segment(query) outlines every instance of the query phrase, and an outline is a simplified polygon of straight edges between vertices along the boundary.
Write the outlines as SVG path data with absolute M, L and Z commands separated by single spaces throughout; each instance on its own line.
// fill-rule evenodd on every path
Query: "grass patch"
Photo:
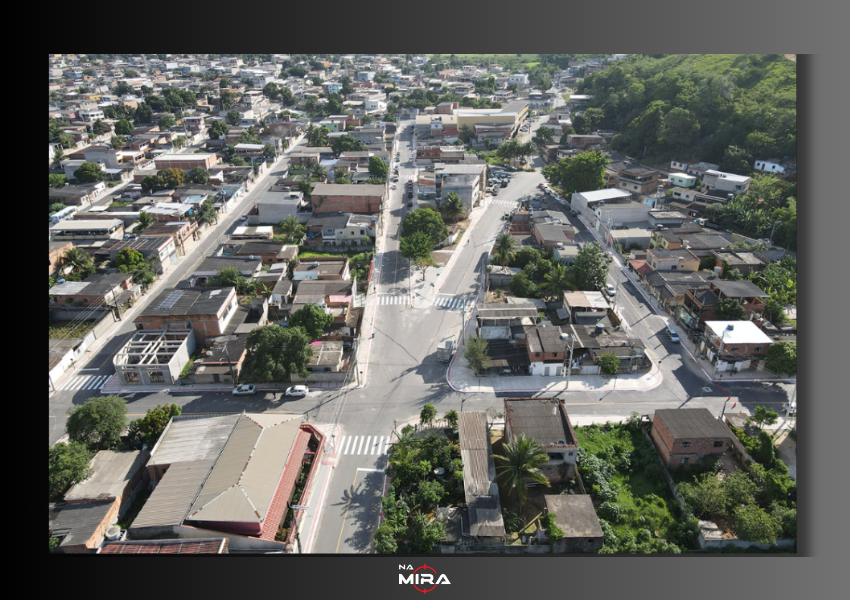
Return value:
M 59 339 L 82 338 L 86 336 L 91 330 L 93 330 L 96 324 L 89 321 L 70 326 L 53 325 L 49 326 L 49 339 Z M 70 325 L 71 321 L 68 322 Z
M 374 251 L 370 250 L 364 251 L 352 250 L 348 250 L 343 252 L 324 253 L 322 252 L 308 251 L 300 252 L 298 256 L 300 259 L 305 258 L 338 257 L 345 256 L 349 258 L 351 262 L 370 262 L 374 255 Z

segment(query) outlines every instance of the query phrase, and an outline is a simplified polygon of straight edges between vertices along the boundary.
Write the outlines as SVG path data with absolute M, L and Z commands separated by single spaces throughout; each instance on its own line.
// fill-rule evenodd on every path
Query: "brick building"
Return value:
M 650 436 L 664 463 L 671 470 L 690 468 L 705 456 L 715 456 L 720 457 L 725 453 L 727 446 L 734 437 L 732 433 L 725 424 L 713 416 L 709 410 L 704 408 L 692 409 L 664 409 L 656 410 L 653 418 Z
M 49 276 L 51 276 L 58 273 L 62 267 L 64 260 L 64 256 L 67 251 L 74 247 L 73 243 L 70 241 L 51 241 L 49 244 Z
M 369 184 L 350 184 L 344 185 L 319 183 L 313 188 L 312 195 L 313 209 L 315 213 L 332 213 L 336 212 L 345 213 L 376 214 L 380 212 L 385 193 L 385 186 Z
M 543 450 L 548 453 L 549 461 L 540 468 L 551 482 L 564 481 L 575 477 L 576 463 L 578 448 L 576 437 L 565 408 L 564 401 L 557 398 L 542 399 L 538 398 L 513 398 L 504 400 L 506 443 L 514 444 L 521 433 L 538 442 Z
M 158 295 L 134 321 L 138 329 L 147 329 L 162 330 L 167 329 L 184 330 L 193 330 L 198 343 L 202 344 L 209 337 L 217 337 L 224 334 L 226 328 L 237 307 L 236 289 L 231 287 L 205 290 L 189 289 L 181 289 L 165 290 Z
M 205 154 L 164 154 L 157 157 L 154 161 L 157 170 L 172 168 L 179 168 L 187 171 L 197 167 L 200 167 L 208 170 L 215 165 L 220 162 L 218 155 L 213 153 Z

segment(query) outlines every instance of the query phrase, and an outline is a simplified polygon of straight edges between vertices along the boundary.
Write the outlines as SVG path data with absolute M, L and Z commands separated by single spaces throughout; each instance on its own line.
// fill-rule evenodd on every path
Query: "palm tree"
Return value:
M 298 242 L 302 239 L 306 232 L 303 224 L 291 214 L 279 224 L 281 228 L 288 239 Z
M 64 266 L 71 266 L 75 274 L 92 269 L 93 265 L 93 261 L 90 255 L 83 250 L 77 247 L 71 247 L 64 255 Z
M 496 263 L 502 266 L 506 266 L 513 261 L 515 254 L 515 242 L 513 238 L 510 234 L 506 233 L 500 236 L 497 240 L 494 249 L 494 257 Z
M 321 165 L 317 163 L 311 168 L 310 175 L 310 179 L 315 181 L 324 182 L 327 178 L 327 173 L 325 169 Z
M 472 127 L 467 124 L 462 124 L 459 130 L 460 136 L 464 141 L 464 142 L 469 143 L 470 139 L 472 135 L 473 131 Z
M 61 144 L 57 144 L 54 148 L 53 162 L 52 164 L 54 168 L 59 168 L 61 165 L 61 161 L 68 157 L 65 154 Z
M 571 278 L 567 268 L 563 265 L 554 263 L 549 273 L 544 275 L 545 282 L 540 286 L 547 298 L 553 299 L 557 299 L 561 298 L 564 292 L 573 288 Z
M 155 223 L 157 219 L 154 215 L 144 211 L 140 212 L 135 231 L 142 231 L 146 229 Z
M 445 202 L 442 207 L 442 213 L 455 222 L 459 220 L 459 217 L 463 217 L 466 213 L 466 209 L 462 199 L 456 192 L 450 192 L 447 196 Z
M 520 507 L 522 507 L 527 499 L 528 479 L 551 488 L 549 480 L 538 467 L 548 462 L 548 455 L 541 448 L 537 441 L 521 433 L 513 444 L 504 444 L 504 455 L 493 455 L 493 458 L 503 464 L 498 467 L 500 471 L 497 477 L 507 483 L 511 489 L 515 489 Z

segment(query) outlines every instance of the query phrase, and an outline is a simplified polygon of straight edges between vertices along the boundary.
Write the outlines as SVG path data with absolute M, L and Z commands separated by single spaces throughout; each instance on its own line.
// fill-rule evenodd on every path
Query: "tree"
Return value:
M 94 273 L 96 269 L 91 256 L 79 247 L 74 246 L 66 251 L 63 257 L 63 267 L 71 266 L 73 274 L 83 279 Z
M 522 269 L 531 263 L 538 263 L 541 259 L 541 254 L 537 249 L 527 246 L 521 248 L 515 253 L 514 260 L 511 264 L 511 266 Z
M 549 184 L 562 190 L 565 194 L 603 189 L 605 187 L 604 170 L 609 161 L 607 157 L 600 152 L 583 152 L 571 158 L 562 159 L 556 163 L 543 168 L 543 174 Z
M 113 135 L 110 139 L 110 146 L 112 149 L 119 150 L 123 147 L 125 143 L 125 139 L 121 136 Z
M 58 443 L 49 449 L 49 501 L 56 501 L 61 500 L 65 493 L 73 484 L 84 481 L 91 473 L 90 462 L 94 453 L 87 448 L 85 444 L 78 442 Z
M 125 248 L 120 251 L 116 257 L 116 262 L 119 272 L 132 274 L 135 282 L 146 287 L 156 281 L 156 274 L 152 262 L 154 258 L 147 260 L 139 251 L 129 248 Z
M 126 418 L 127 408 L 124 399 L 118 396 L 111 395 L 90 398 L 83 404 L 69 409 L 66 428 L 71 441 L 82 443 L 94 450 L 101 450 L 113 448 L 120 441 L 120 437 L 126 426 Z
M 222 120 L 216 120 L 212 122 L 208 131 L 208 135 L 210 139 L 218 139 L 222 136 L 226 136 L 228 129 L 226 122 Z
M 243 158 L 239 157 L 235 157 L 230 160 L 230 164 L 233 166 L 245 166 L 248 164 L 247 163 Z
M 758 489 L 758 487 L 745 471 L 738 469 L 727 475 L 722 484 L 722 489 L 727 501 L 727 507 L 734 508 L 740 505 L 745 505 L 755 502 L 755 494 Z
M 724 172 L 729 172 L 741 175 L 749 175 L 753 169 L 753 160 L 752 156 L 747 150 L 731 145 L 725 150 L 722 158 L 719 163 L 719 169 Z
M 609 375 L 613 375 L 617 374 L 620 364 L 620 358 L 614 353 L 605 353 L 599 357 L 597 363 L 600 367 L 603 374 Z
M 432 242 L 432 248 L 439 244 L 448 237 L 448 229 L 440 214 L 429 208 L 422 208 L 413 211 L 408 214 L 402 223 L 402 237 L 407 237 L 418 231 L 426 233 L 430 238 Z
M 365 148 L 365 144 L 360 140 L 348 134 L 335 138 L 331 146 L 334 157 L 339 157 L 343 152 L 363 151 Z
M 779 341 L 772 344 L 768 347 L 765 363 L 766 369 L 772 372 L 784 375 L 795 376 L 797 371 L 796 358 L 796 341 Z
M 49 187 L 56 188 L 63 188 L 67 180 L 66 175 L 62 174 L 54 174 L 50 173 L 49 176 Z M 61 208 L 57 209 L 58 211 L 65 207 L 64 203 Z
M 312 341 L 318 340 L 322 335 L 325 329 L 333 323 L 333 315 L 328 313 L 316 304 L 308 304 L 291 314 L 289 321 L 290 327 L 301 327 L 308 335 Z
M 212 279 L 213 285 L 224 287 L 230 287 L 239 288 L 244 285 L 245 280 L 238 269 L 234 267 L 223 267 Z
M 508 285 L 508 288 L 515 297 L 520 298 L 534 298 L 538 296 L 539 291 L 537 286 L 525 272 L 514 275 Z
M 176 125 L 176 121 L 173 116 L 169 115 L 164 115 L 159 119 L 158 124 L 160 131 L 165 131 L 169 130 Z
M 273 145 L 269 143 L 265 143 L 263 146 L 263 156 L 267 159 L 271 159 L 275 157 L 277 153 Z
M 594 133 L 600 126 L 605 118 L 604 110 L 597 108 L 587 108 L 582 115 L 577 115 L 573 120 L 572 126 L 578 134 L 584 135 Z
M 681 152 L 690 146 L 699 133 L 700 126 L 695 116 L 688 110 L 677 106 L 665 115 L 663 125 L 660 131 L 659 142 L 676 152 Z
M 459 419 L 457 411 L 453 409 L 449 411 L 444 415 L 444 419 L 448 422 L 450 427 L 457 430 L 458 424 L 458 419 Z
M 186 182 L 195 184 L 206 185 L 209 183 L 210 179 L 209 171 L 202 167 L 195 167 L 188 171 L 185 178 Z
M 467 124 L 463 124 L 459 129 L 459 133 L 460 137 L 465 143 L 469 143 L 470 140 L 474 132 L 473 128 Z
M 79 181 L 85 183 L 90 183 L 102 181 L 106 178 L 106 174 L 101 166 L 95 163 L 84 162 L 81 166 L 74 171 L 74 178 Z
M 537 130 L 534 137 L 532 138 L 532 142 L 538 146 L 541 146 L 552 143 L 554 139 L 555 130 L 551 128 L 544 126 L 540 126 Z
M 717 320 L 726 321 L 733 321 L 744 320 L 746 316 L 746 312 L 744 308 L 737 299 L 730 298 L 719 299 L 716 310 L 716 316 Z
M 426 403 L 423 407 L 420 413 L 420 422 L 424 425 L 430 425 L 437 416 L 437 411 L 432 403 Z
M 180 168 L 170 168 L 163 170 L 159 170 L 157 176 L 161 178 L 167 189 L 174 189 L 182 185 L 186 172 Z
M 301 327 L 281 327 L 277 325 L 269 325 L 254 329 L 248 336 L 246 347 L 247 351 L 243 365 L 242 376 L 243 380 L 261 383 L 272 382 L 288 382 L 292 373 L 306 377 L 308 373 L 306 367 L 312 355 L 311 339 Z
M 131 122 L 125 118 L 121 118 L 115 125 L 115 133 L 119 135 L 131 135 L 133 127 Z
M 311 126 L 313 130 L 308 129 L 307 138 L 309 147 L 326 147 L 328 144 L 328 137 L 330 130 L 324 126 L 316 128 Z M 345 137 L 344 135 L 339 137 Z
M 700 474 L 695 483 L 679 483 L 679 491 L 683 498 L 696 517 L 703 518 L 722 515 L 726 513 L 728 499 L 716 474 L 712 472 Z
M 67 158 L 63 150 L 61 144 L 54 147 L 53 155 L 53 159 L 52 166 L 55 168 L 59 168 L 61 165 L 61 161 Z
M 325 168 L 321 166 L 322 165 L 317 163 L 313 165 L 310 171 L 310 181 L 322 182 L 326 181 L 327 177 L 327 172 Z
M 411 261 L 416 262 L 430 257 L 431 252 L 434 246 L 433 242 L 430 236 L 423 231 L 415 231 L 409 235 L 403 236 L 400 241 L 400 247 L 401 255 Z
M 539 467 L 547 463 L 549 459 L 547 454 L 534 439 L 527 437 L 524 433 L 520 433 L 513 444 L 503 444 L 504 455 L 493 454 L 493 458 L 500 463 L 497 478 L 506 483 L 511 489 L 516 491 L 519 504 L 523 506 L 526 502 L 528 485 L 527 480 L 531 480 L 547 487 L 551 487 L 549 480 Z
M 264 95 L 272 99 L 276 99 L 280 93 L 280 88 L 273 82 L 269 82 L 263 87 L 263 91 Z
M 395 530 L 392 525 L 385 521 L 379 526 L 374 535 L 374 549 L 377 554 L 393 554 L 398 551 L 398 547 Z
M 92 125 L 92 132 L 98 136 L 103 135 L 110 132 L 112 128 L 108 124 L 104 123 L 101 119 L 96 119 Z
M 508 266 L 513 260 L 515 256 L 515 240 L 510 234 L 504 233 L 497 238 L 493 250 L 493 254 L 494 262 L 502 266 Z
M 463 353 L 464 357 L 467 361 L 469 366 L 476 374 L 481 373 L 488 368 L 491 360 L 487 352 L 488 343 L 487 340 L 480 337 L 472 337 L 467 340 Z
M 454 222 L 456 222 L 466 215 L 466 208 L 461 197 L 455 192 L 449 192 L 441 208 L 443 214 Z
M 180 149 L 184 147 L 186 143 L 186 137 L 184 136 L 179 136 L 174 138 L 173 137 L 172 144 L 175 149 Z
M 557 300 L 562 299 L 563 293 L 573 288 L 572 279 L 566 267 L 557 263 L 552 265 L 550 271 L 544 275 L 545 282 L 540 287 L 546 298 Z
M 781 535 L 782 529 L 780 520 L 757 505 L 752 504 L 739 506 L 734 510 L 735 522 L 735 532 L 740 539 L 769 544 L 775 544 L 777 537 Z
M 280 100 L 283 106 L 291 106 L 295 104 L 295 99 L 291 91 L 288 87 L 280 88 Z
M 445 535 L 443 522 L 439 520 L 430 521 L 429 517 L 417 511 L 409 520 L 406 538 L 409 542 L 412 552 L 417 553 L 428 553 L 433 552 L 435 546 Z
M 241 114 L 237 111 L 230 111 L 226 113 L 225 119 L 228 124 L 232 126 L 236 126 L 240 124 L 241 118 Z
M 176 404 L 157 406 L 152 409 L 148 409 L 145 416 L 130 423 L 128 435 L 125 437 L 132 448 L 137 441 L 152 448 L 159 439 L 165 428 L 173 417 L 182 414 L 182 408 Z
M 578 253 L 572 271 L 576 286 L 579 290 L 586 291 L 595 291 L 601 289 L 606 281 L 608 273 L 608 263 L 603 253 L 601 248 L 597 242 L 583 244 Z
M 765 426 L 772 426 L 778 421 L 779 415 L 771 408 L 767 408 L 763 406 L 756 406 L 753 411 L 753 415 L 750 420 L 754 423 L 762 430 Z
M 303 238 L 306 232 L 306 228 L 304 226 L 294 215 L 290 215 L 279 224 L 288 242 L 299 243 Z
M 115 260 L 115 265 L 120 269 L 124 267 L 132 270 L 135 266 L 136 267 L 141 263 L 145 262 L 145 258 L 140 251 L 131 248 L 124 248 L 117 253 Z
M 384 179 L 386 178 L 389 171 L 389 167 L 381 157 L 372 156 L 369 161 L 368 171 L 372 176 Z
M 213 198 L 207 198 L 202 203 L 196 216 L 197 221 L 200 222 L 209 224 L 217 222 L 218 215 L 218 211 L 215 207 Z
M 222 77 L 219 81 L 219 85 L 220 89 L 230 88 L 232 85 L 230 80 L 226 77 Z

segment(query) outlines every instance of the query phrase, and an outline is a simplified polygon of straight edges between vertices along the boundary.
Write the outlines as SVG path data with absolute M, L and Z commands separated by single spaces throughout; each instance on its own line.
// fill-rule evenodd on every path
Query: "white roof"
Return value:
M 259 150 L 263 150 L 264 146 L 263 144 L 253 144 L 242 143 L 234 145 L 235 150 L 236 149 Z
M 751 321 L 707 321 L 706 326 L 716 337 L 723 337 L 724 346 L 730 343 L 749 344 L 770 344 L 774 341 L 768 336 Z M 733 326 L 733 330 L 726 331 L 729 325 Z
M 184 160 L 204 160 L 210 157 L 216 156 L 212 153 L 198 153 L 188 154 L 170 153 L 166 153 L 168 154 L 163 154 L 157 157 L 157 159 L 178 160 L 176 161 Z
M 245 226 L 241 227 L 237 227 L 233 232 L 233 235 L 242 235 L 246 234 L 248 229 L 252 230 L 258 234 L 262 234 L 273 233 L 273 226 L 262 226 L 250 227 Z
M 696 177 L 694 176 L 686 173 L 678 172 L 676 173 L 671 173 L 670 172 L 669 177 L 692 178 L 691 179 Z
M 630 193 L 624 190 L 609 189 L 608 189 L 594 191 L 584 192 L 579 193 L 587 202 L 591 202 L 610 199 L 631 197 Z
M 729 173 L 712 170 L 711 169 L 706 171 L 706 174 L 718 176 L 723 179 L 744 183 L 750 180 L 750 177 Z
M 77 220 L 63 221 L 52 226 L 50 229 L 67 231 L 76 230 L 106 230 L 114 227 L 123 225 L 122 220 L 112 219 L 97 219 L 93 220 Z

